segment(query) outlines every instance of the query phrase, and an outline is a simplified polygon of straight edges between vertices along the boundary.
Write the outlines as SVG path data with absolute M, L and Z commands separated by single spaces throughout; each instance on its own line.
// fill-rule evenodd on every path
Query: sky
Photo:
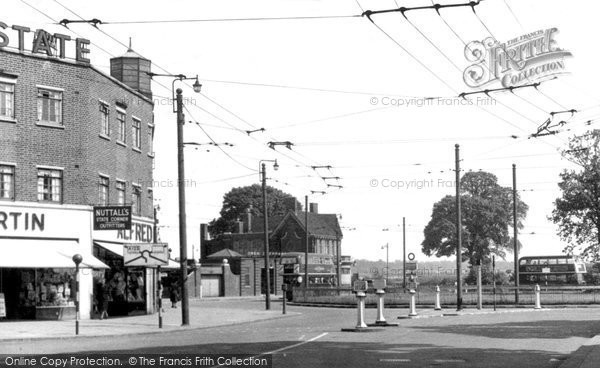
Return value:
M 108 73 L 109 58 L 125 54 L 130 37 L 134 51 L 153 61 L 153 72 L 197 76 L 203 85 L 200 95 L 193 92 L 190 81 L 175 85 L 183 89 L 186 121 L 183 141 L 201 143 L 215 142 L 230 145 L 185 147 L 188 255 L 199 255 L 199 225 L 218 217 L 224 194 L 232 188 L 259 183 L 259 161 L 277 159 L 280 167 L 278 171 L 267 165 L 269 184 L 295 196 L 304 204 L 304 196 L 319 204 L 320 213 L 338 213 L 344 233 L 343 254 L 371 260 L 386 259 L 384 244 L 389 244 L 389 260 L 402 259 L 402 218 L 406 219 L 406 253 L 414 252 L 417 260 L 427 260 L 420 246 L 434 203 L 454 191 L 454 146 L 460 144 L 462 171 L 491 171 L 503 186 L 512 187 L 512 163 L 517 165 L 517 181 L 521 197 L 531 207 L 519 238 L 523 244 L 522 255 L 559 254 L 565 245 L 556 234 L 556 227 L 547 219 L 560 192 L 557 186 L 560 171 L 574 166 L 559 155 L 570 136 L 599 125 L 586 126 L 584 122 L 600 115 L 599 77 L 596 71 L 598 52 L 590 30 L 600 5 L 590 0 L 577 1 L 577 6 L 553 0 L 486 0 L 476 7 L 476 14 L 468 7 L 442 9 L 440 18 L 433 9 L 406 12 L 406 19 L 398 13 L 372 15 L 373 22 L 359 16 L 363 11 L 432 5 L 432 1 L 330 1 L 308 0 L 264 1 L 223 0 L 121 1 L 83 2 L 72 0 L 4 0 L 2 22 L 89 38 L 92 64 Z M 556 43 L 574 56 L 565 59 L 566 73 L 533 89 L 473 96 L 469 104 L 457 97 L 459 93 L 477 91 L 464 83 L 463 72 L 471 63 L 465 58 L 465 43 L 491 37 L 504 42 L 528 33 L 557 27 Z M 155 196 L 159 211 L 161 240 L 169 243 L 177 256 L 176 120 L 171 107 L 171 78 L 156 78 L 152 86 L 155 98 Z M 528 138 L 552 111 L 579 109 L 560 134 L 541 138 Z M 225 19 L 317 16 L 348 16 L 336 18 L 228 21 L 187 21 Z M 78 19 L 101 19 L 98 29 L 86 24 L 71 24 L 69 30 L 55 23 L 62 19 Z M 278 147 L 273 151 L 266 143 L 292 141 L 292 148 Z M 331 166 L 331 169 L 315 169 L 311 166 Z M 499 88 L 498 82 L 483 88 Z M 143 23 L 156 20 L 179 22 Z M 262 128 L 264 132 L 245 132 Z

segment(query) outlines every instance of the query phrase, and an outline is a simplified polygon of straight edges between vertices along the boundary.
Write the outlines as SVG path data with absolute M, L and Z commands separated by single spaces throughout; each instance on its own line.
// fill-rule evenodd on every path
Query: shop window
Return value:
M 8 83 L 0 82 L 0 118 L 12 120 L 15 118 L 14 99 L 14 83 Z
M 132 138 L 133 148 L 140 150 L 141 148 L 141 122 L 139 119 L 133 118 L 132 121 Z
M 15 170 L 14 166 L 4 165 L 0 165 L 0 199 L 10 200 L 14 200 L 14 182 Z
M 47 169 L 38 169 L 38 201 L 61 202 L 62 200 L 62 174 L 63 174 L 61 170 Z
M 126 184 L 124 181 L 116 181 L 117 200 L 117 204 L 119 205 L 123 205 L 125 204 L 125 200 Z
M 139 216 L 141 215 L 141 188 L 138 186 L 132 186 L 132 198 L 133 214 Z
M 98 203 L 100 205 L 105 206 L 109 204 L 109 178 L 104 176 L 100 176 L 99 178 L 98 191 L 99 196 Z
M 110 136 L 110 130 L 109 109 L 109 105 L 103 102 L 99 102 L 100 122 L 100 134 L 106 136 L 106 137 Z
M 126 114 L 125 112 L 121 110 L 117 110 L 116 116 L 117 114 L 118 134 L 118 141 L 123 142 L 121 143 L 126 143 Z
M 59 125 L 63 126 L 62 111 L 63 93 L 60 91 L 51 90 L 42 88 L 38 88 L 38 121 L 48 124 Z

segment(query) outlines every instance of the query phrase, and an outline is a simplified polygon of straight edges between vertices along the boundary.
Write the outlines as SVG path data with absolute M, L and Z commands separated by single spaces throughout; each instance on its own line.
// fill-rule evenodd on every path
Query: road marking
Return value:
M 411 359 L 379 359 L 380 362 L 411 362 Z
M 435 359 L 434 362 L 439 363 L 463 363 L 467 361 L 460 359 L 459 359 Z
M 308 343 L 316 340 L 328 334 L 327 332 L 326 332 L 319 335 L 308 340 L 304 341 L 285 347 L 275 350 L 259 354 L 258 356 L 272 354 L 291 349 Z
M 265 355 L 275 354 L 280 352 L 294 348 L 314 341 L 328 334 L 327 332 L 326 332 L 307 340 L 294 344 L 278 349 L 272 351 L 260 353 L 260 354 L 251 357 L 251 360 L 252 359 Z M 217 365 L 210 367 L 211 368 L 215 368 L 222 367 L 222 365 Z

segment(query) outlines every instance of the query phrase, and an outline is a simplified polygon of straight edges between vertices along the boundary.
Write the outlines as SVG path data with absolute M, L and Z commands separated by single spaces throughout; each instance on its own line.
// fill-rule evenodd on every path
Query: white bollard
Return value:
M 363 328 L 367 328 L 367 326 L 364 320 L 364 314 L 365 302 L 366 294 L 363 292 L 357 292 L 357 300 L 358 298 L 357 307 L 357 323 L 356 328 L 359 329 Z
M 534 309 L 540 309 L 542 308 L 541 306 L 540 291 L 540 287 L 537 283 L 535 286 L 535 305 Z
M 418 315 L 416 311 L 416 304 L 415 295 L 416 291 L 413 289 L 412 288 L 409 292 L 411 295 L 410 304 L 409 317 L 413 317 Z
M 436 286 L 436 298 L 435 303 L 434 310 L 442 310 L 440 302 L 440 290 L 439 286 Z
M 384 299 L 385 291 L 380 289 L 380 290 L 375 291 L 378 296 L 377 315 L 376 324 L 385 324 L 387 323 L 385 319 L 383 314 L 384 306 Z

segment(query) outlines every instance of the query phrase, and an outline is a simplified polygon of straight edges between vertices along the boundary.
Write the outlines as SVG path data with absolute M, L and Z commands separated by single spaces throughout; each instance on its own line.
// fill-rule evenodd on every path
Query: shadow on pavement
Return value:
M 590 338 L 597 334 L 600 329 L 600 321 L 544 320 L 545 321 L 521 322 L 515 322 L 492 324 L 467 324 L 443 326 L 411 326 L 412 329 L 416 329 L 425 332 L 431 332 L 479 336 L 493 338 L 520 339 L 534 338 L 553 339 L 563 339 L 573 337 L 579 337 Z

